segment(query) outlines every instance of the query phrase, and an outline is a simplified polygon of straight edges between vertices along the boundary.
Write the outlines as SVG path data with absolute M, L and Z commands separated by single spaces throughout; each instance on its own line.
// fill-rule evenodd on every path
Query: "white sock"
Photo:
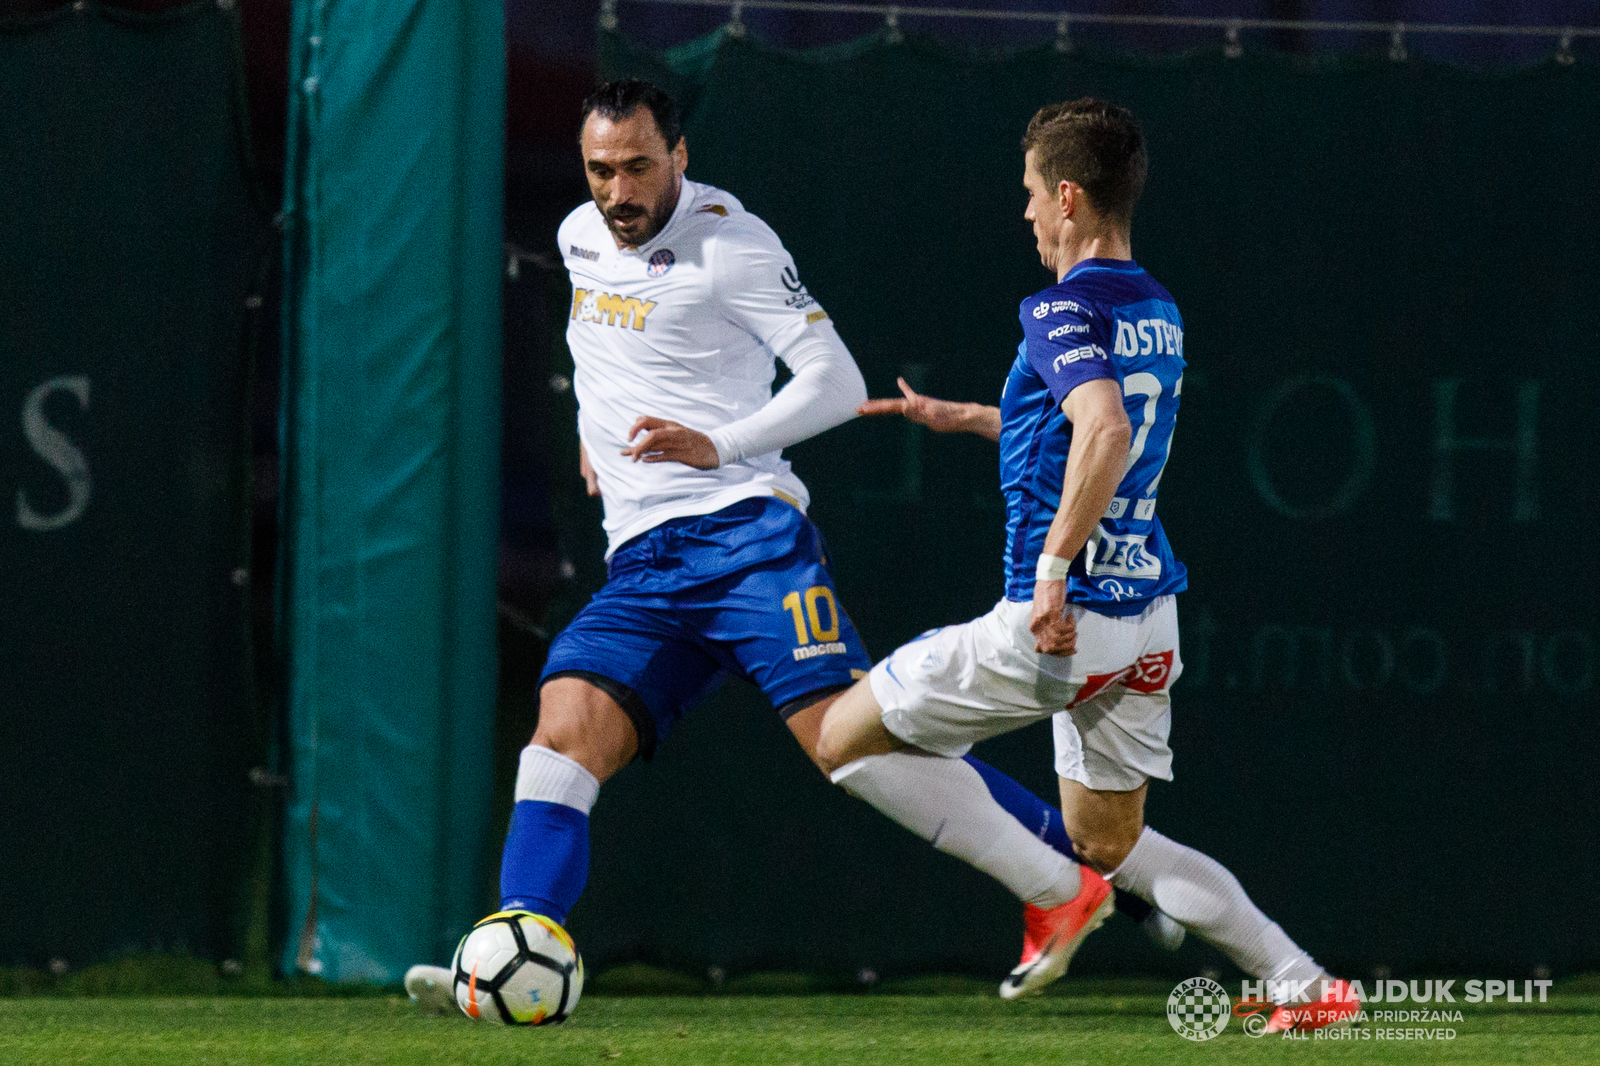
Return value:
M 942 851 L 964 861 L 997 879 L 1022 900 L 1047 909 L 1074 899 L 1080 889 L 1079 866 L 1038 839 L 994 800 L 980 774 L 964 761 L 921 752 L 899 751 L 861 758 L 833 772 L 832 780 Z
M 514 801 L 531 800 L 563 804 L 588 814 L 595 804 L 600 786 L 597 778 L 580 764 L 569 757 L 539 745 L 529 744 L 522 749 L 515 787 Z
M 1277 1002 L 1303 1001 L 1321 994 L 1315 982 L 1325 974 L 1321 967 L 1251 902 L 1234 875 L 1213 859 L 1145 827 L 1139 839 L 1122 864 L 1106 878 L 1116 886 L 1140 896 L 1228 955 L 1243 971 L 1267 981 L 1267 996 Z

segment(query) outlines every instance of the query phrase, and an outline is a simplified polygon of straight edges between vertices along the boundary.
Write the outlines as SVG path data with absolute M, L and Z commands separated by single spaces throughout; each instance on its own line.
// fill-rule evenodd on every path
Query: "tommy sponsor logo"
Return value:
M 1086 323 L 1068 323 L 1051 330 L 1047 335 L 1047 339 L 1055 339 L 1062 336 L 1074 333 L 1086 332 L 1090 329 L 1090 325 Z
M 569 253 L 573 256 L 593 261 L 598 261 L 600 257 L 600 253 L 572 245 L 569 248 Z
M 655 301 L 645 301 L 616 294 L 575 288 L 570 319 L 581 322 L 589 322 L 644 331 L 646 319 L 657 305 Z
M 1090 675 L 1066 707 L 1073 708 L 1093 698 L 1115 685 L 1146 694 L 1158 693 L 1167 685 L 1171 677 L 1175 653 L 1170 649 L 1162 652 L 1145 655 L 1132 664 L 1120 670 L 1104 674 Z
M 1121 320 L 1116 323 L 1114 353 L 1121 357 L 1155 354 L 1183 356 L 1183 330 L 1172 323 L 1162 319 L 1141 319 L 1136 322 Z
M 1113 535 L 1100 526 L 1092 535 L 1086 548 L 1086 573 L 1091 577 L 1103 575 L 1139 579 L 1155 579 L 1161 577 L 1162 567 L 1159 557 L 1150 554 L 1146 549 L 1147 534 Z
M 1059 371 L 1065 366 L 1083 360 L 1097 358 L 1104 360 L 1108 358 L 1104 349 L 1097 345 L 1091 343 L 1058 355 L 1052 363 L 1052 370 Z
M 847 650 L 847 645 L 842 641 L 829 642 L 810 644 L 793 649 L 792 654 L 794 661 L 802 661 L 823 655 L 844 654 Z

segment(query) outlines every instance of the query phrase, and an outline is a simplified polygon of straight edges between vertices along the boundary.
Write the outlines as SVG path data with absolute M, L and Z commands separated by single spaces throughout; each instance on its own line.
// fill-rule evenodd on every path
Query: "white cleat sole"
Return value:
M 416 1003 L 423 1014 L 448 1016 L 461 1013 L 455 998 L 453 987 L 453 974 L 448 968 L 421 964 L 411 967 L 405 974 L 404 985 L 409 998 Z
M 1001 999 L 1012 1000 L 1037 994 L 1064 975 L 1072 958 L 1084 940 L 1102 925 L 1115 909 L 1113 894 L 1108 893 L 1105 899 L 1079 933 L 1064 943 L 1051 945 L 1030 963 L 1018 966 L 1003 981 L 1000 987 Z

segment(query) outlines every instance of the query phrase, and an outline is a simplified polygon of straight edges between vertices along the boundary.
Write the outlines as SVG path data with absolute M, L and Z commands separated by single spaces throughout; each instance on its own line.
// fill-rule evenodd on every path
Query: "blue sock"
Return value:
M 968 754 L 963 759 L 980 774 L 992 796 L 998 804 L 1053 849 L 1077 862 L 1081 862 L 1066 831 L 1060 811 L 1043 801 L 1009 776 Z M 1136 896 L 1118 889 L 1116 893 L 1116 908 L 1137 921 L 1142 921 L 1153 909 L 1150 904 Z
M 534 800 L 520 800 L 515 805 L 503 852 L 501 874 L 501 910 L 520 909 L 542 914 L 562 924 L 586 885 L 589 862 L 589 821 L 587 813 L 565 804 Z

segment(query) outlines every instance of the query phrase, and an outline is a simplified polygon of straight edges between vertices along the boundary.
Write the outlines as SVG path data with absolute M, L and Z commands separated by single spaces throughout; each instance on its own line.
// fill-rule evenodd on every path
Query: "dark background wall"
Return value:
M 1010 309 L 1038 284 L 1014 196 L 1015 132 L 1038 101 L 1090 90 L 1129 100 L 1152 122 L 1157 172 L 1135 236 L 1141 258 L 1179 294 L 1196 359 L 1162 512 L 1196 577 L 1186 601 L 1179 782 L 1151 802 L 1155 823 L 1235 864 L 1262 902 L 1316 950 L 1352 965 L 1600 966 L 1584 902 L 1594 896 L 1594 678 L 1592 390 L 1583 372 L 1594 334 L 1593 216 L 1592 41 L 1576 41 L 1577 67 L 1551 65 L 1550 39 L 1407 36 L 1408 63 L 1388 63 L 1386 35 L 1247 31 L 1243 61 L 1224 62 L 1212 31 L 1075 26 L 1076 57 L 1049 54 L 1052 26 L 904 18 L 908 45 L 845 47 L 851 61 L 819 68 L 755 44 L 810 48 L 878 32 L 876 17 L 748 11 L 749 39 L 719 55 L 708 77 L 676 82 L 694 108 L 691 176 L 723 184 L 779 228 L 882 394 L 900 371 L 945 396 L 991 399 L 994 367 L 1014 343 Z M 1014 914 L 986 880 L 933 854 L 819 781 L 757 698 L 733 686 L 687 724 L 657 760 L 609 786 L 597 814 L 595 885 L 574 919 L 595 963 L 645 957 L 687 967 L 996 968 L 1014 952 Z M 578 103 L 603 70 L 648 70 L 672 81 L 654 53 L 718 27 L 727 12 L 621 2 L 622 44 L 597 32 L 598 5 L 508 0 L 505 504 L 501 557 L 502 771 L 532 729 L 534 681 L 547 638 L 601 580 L 598 508 L 576 492 L 555 223 L 585 196 L 575 143 Z M 982 611 L 997 593 L 998 520 L 990 451 L 882 422 L 853 425 L 794 452 L 837 552 L 847 604 L 879 654 L 919 629 Z M 1581 3 L 1268 3 L 1100 2 L 1077 11 L 1582 25 L 1592 13 Z M 281 199 L 289 0 L 242 0 L 243 82 L 255 176 L 267 214 Z M 244 568 L 258 593 L 272 587 L 278 467 L 278 256 L 267 255 L 253 365 L 254 557 Z M 245 848 L 229 846 L 213 880 L 193 880 L 206 925 L 185 947 L 223 955 L 238 944 Z M 254 719 L 207 772 L 232 791 L 249 765 L 265 799 L 277 795 L 268 741 Z M 1125 927 L 1091 944 L 1085 968 L 1194 970 L 1203 956 L 1158 957 Z M 986 754 L 1047 796 L 1053 787 L 1041 729 L 994 743 Z M 908 953 L 881 939 L 883 907 L 902 903 L 907 887 L 943 939 Z M 253 596 L 258 691 L 274 693 L 271 596 Z M 1532 894 L 1526 923 L 1501 929 L 1481 909 L 1495 892 Z M 215 387 L 244 402 L 245 321 Z M 235 795 L 213 831 L 255 838 L 245 798 Z M 112 8 L 148 16 L 184 6 L 172 0 L 125 0 Z M 129 944 L 171 946 L 183 938 L 158 921 Z M 48 417 L 80 430 L 71 395 L 57 390 Z M 210 631 L 239 662 L 247 641 L 225 625 Z M 944 204 L 937 234 L 905 201 Z M 761 120 L 756 137 L 727 123 L 733 113 Z M 907 594 L 905 559 L 930 578 Z M 17 14 L 60 10 L 56 0 L 31 0 Z
M 1136 257 L 1171 289 L 1185 315 L 1189 372 L 1160 511 L 1192 583 L 1180 602 L 1189 672 L 1175 689 L 1176 782 L 1152 789 L 1150 823 L 1228 863 L 1267 911 L 1323 961 L 1350 972 L 1594 967 L 1600 947 L 1586 909 L 1597 888 L 1594 753 L 1599 628 L 1592 595 L 1597 517 L 1593 361 L 1600 280 L 1589 253 L 1599 235 L 1594 69 L 1550 61 L 1518 72 L 1478 73 L 1420 62 L 1209 51 L 1177 58 L 1037 50 L 987 63 L 920 40 L 868 38 L 820 57 L 724 36 L 667 56 L 605 37 L 601 69 L 666 79 L 690 105 L 691 176 L 729 189 L 776 228 L 880 395 L 904 372 L 938 395 L 993 403 L 1016 347 L 1018 300 L 1045 285 L 1024 220 L 1017 136 L 1040 102 L 1090 93 L 1129 103 L 1149 130 L 1153 175 L 1133 228 Z M 821 785 L 749 689 L 734 689 L 604 791 L 596 813 L 595 874 L 572 928 L 597 961 L 642 953 L 683 965 L 1001 969 L 1015 952 L 1016 907 L 991 885 Z M 835 555 L 842 599 L 877 655 L 928 627 L 973 617 L 999 596 L 1002 529 L 993 446 L 973 438 L 937 437 L 900 422 L 859 420 L 791 450 Z M 1085 945 L 1079 972 L 1199 968 L 1218 959 L 1198 946 L 1161 958 L 1124 924 Z M 1044 795 L 1052 788 L 1048 731 L 1038 726 L 980 750 Z M 589 523 L 572 528 L 579 583 L 597 581 L 598 537 Z M 1507 916 L 1508 893 L 1528 904 Z
M 246 773 L 264 748 L 265 725 L 250 684 L 249 440 L 246 429 L 252 338 L 261 313 L 260 280 L 273 246 L 244 138 L 234 18 L 211 4 L 165 14 L 57 10 L 32 21 L 0 21 L 0 189 L 0 391 L 6 411 L 0 436 L 0 558 L 0 780 L 0 966 L 62 958 L 74 965 L 128 951 L 168 950 L 218 958 L 234 955 L 243 937 L 251 858 L 259 830 Z

